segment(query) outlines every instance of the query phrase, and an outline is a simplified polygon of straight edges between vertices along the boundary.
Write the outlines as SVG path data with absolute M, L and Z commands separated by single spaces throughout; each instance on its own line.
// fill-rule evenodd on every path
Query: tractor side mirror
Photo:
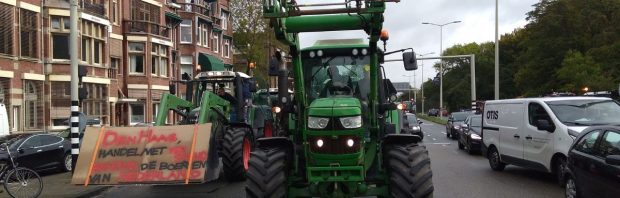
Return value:
M 385 89 L 386 96 L 388 96 L 388 98 L 392 98 L 392 96 L 396 96 L 397 92 L 396 88 L 394 87 L 392 82 L 388 79 L 384 79 L 383 82 Z
M 403 55 L 403 61 L 405 69 L 406 70 L 408 71 L 417 70 L 418 67 L 417 62 L 415 55 L 415 52 L 404 52 Z

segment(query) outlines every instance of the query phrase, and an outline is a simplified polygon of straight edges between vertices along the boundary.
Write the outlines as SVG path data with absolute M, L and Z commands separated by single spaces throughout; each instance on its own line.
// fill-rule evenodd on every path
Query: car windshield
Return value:
M 457 122 L 461 122 L 467 119 L 467 117 L 471 115 L 470 113 L 453 113 L 452 115 L 453 121 Z
M 470 126 L 473 127 L 480 127 L 481 125 L 481 117 L 479 116 L 474 116 L 470 117 Z
M 407 119 L 410 125 L 416 125 L 417 123 L 417 117 L 415 115 L 411 114 L 409 115 L 407 115 Z
M 370 69 L 368 56 L 325 56 L 318 58 L 305 58 L 303 62 L 305 85 L 307 92 L 307 96 L 310 101 L 319 98 L 342 95 L 354 96 L 362 101 L 367 101 L 370 87 L 369 80 L 369 73 Z
M 546 102 L 559 120 L 565 124 L 571 126 L 587 126 L 592 125 L 615 124 L 620 124 L 620 105 L 616 102 L 612 100 L 589 100 L 575 100 L 553 101 Z

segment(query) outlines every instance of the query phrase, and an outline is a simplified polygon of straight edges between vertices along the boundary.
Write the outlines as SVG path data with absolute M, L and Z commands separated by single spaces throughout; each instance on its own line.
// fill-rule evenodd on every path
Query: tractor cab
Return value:
M 252 93 L 256 91 L 256 86 L 253 78 L 242 72 L 222 71 L 209 71 L 199 73 L 191 80 L 183 82 L 187 85 L 187 90 L 195 90 L 186 92 L 186 98 L 191 98 L 193 101 L 200 102 L 204 92 L 207 91 L 215 94 L 226 101 L 230 103 L 229 116 L 229 122 L 236 123 L 248 123 L 248 107 L 252 105 Z M 192 110 L 192 112 L 197 112 L 201 110 L 197 109 Z M 190 113 L 190 115 L 198 115 L 195 113 Z

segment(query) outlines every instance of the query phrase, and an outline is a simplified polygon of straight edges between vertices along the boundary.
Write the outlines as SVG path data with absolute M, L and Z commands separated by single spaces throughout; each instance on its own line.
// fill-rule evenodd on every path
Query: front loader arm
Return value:
M 163 94 L 162 96 L 160 108 L 158 112 L 159 112 L 156 119 L 155 126 L 161 126 L 165 125 L 168 116 L 168 112 L 171 110 L 183 115 L 181 109 L 185 110 L 185 112 L 188 112 L 194 107 L 192 103 L 186 100 L 181 99 L 174 95 L 170 94 Z
M 200 114 L 197 123 L 206 123 L 210 121 L 216 120 L 218 118 L 228 121 L 228 113 L 230 112 L 231 108 L 230 102 L 209 91 L 205 91 L 202 98 L 200 108 Z

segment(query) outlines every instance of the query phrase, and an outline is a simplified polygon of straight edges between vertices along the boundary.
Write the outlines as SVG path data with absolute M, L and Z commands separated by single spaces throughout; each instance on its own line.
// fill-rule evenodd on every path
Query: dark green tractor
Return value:
M 180 83 L 185 85 L 186 94 L 183 99 L 171 94 L 163 94 L 159 112 L 168 112 L 173 111 L 176 115 L 180 115 L 181 119 L 177 124 L 181 125 L 201 123 L 212 123 L 212 134 L 207 162 L 208 164 L 207 181 L 218 179 L 219 167 L 223 168 L 225 178 L 230 181 L 244 180 L 249 166 L 250 151 L 254 148 L 256 138 L 265 137 L 265 125 L 271 126 L 272 119 L 268 115 L 270 108 L 252 104 L 252 96 L 256 89 L 256 84 L 253 78 L 241 72 L 223 71 L 200 72 L 193 80 L 187 76 Z M 168 113 L 159 113 L 154 125 L 159 126 L 165 125 Z M 230 94 L 230 98 L 216 94 L 221 88 Z M 219 162 L 221 156 L 222 167 Z
M 292 101 L 279 94 L 279 101 L 291 101 L 283 104 L 281 115 L 292 115 L 292 127 L 288 127 L 280 136 L 259 139 L 250 159 L 246 188 L 246 197 L 350 197 L 367 196 L 390 197 L 432 197 L 433 192 L 432 175 L 428 153 L 419 136 L 406 133 L 401 128 L 402 112 L 396 108 L 396 91 L 390 80 L 386 78 L 382 64 L 384 56 L 395 52 L 385 52 L 377 46 L 378 40 L 387 41 L 387 35 L 382 33 L 383 14 L 386 1 L 350 1 L 345 8 L 336 8 L 312 10 L 307 8 L 314 6 L 322 7 L 327 4 L 304 5 L 302 10 L 297 4 L 282 0 L 264 1 L 264 15 L 270 19 L 275 31 L 276 37 L 289 46 L 292 63 L 292 74 L 295 93 Z M 361 39 L 321 40 L 311 47 L 303 49 L 299 48 L 298 34 L 304 32 L 355 30 L 363 30 L 369 35 L 369 42 Z M 407 52 L 403 54 L 405 69 L 410 70 L 417 68 L 414 52 Z

